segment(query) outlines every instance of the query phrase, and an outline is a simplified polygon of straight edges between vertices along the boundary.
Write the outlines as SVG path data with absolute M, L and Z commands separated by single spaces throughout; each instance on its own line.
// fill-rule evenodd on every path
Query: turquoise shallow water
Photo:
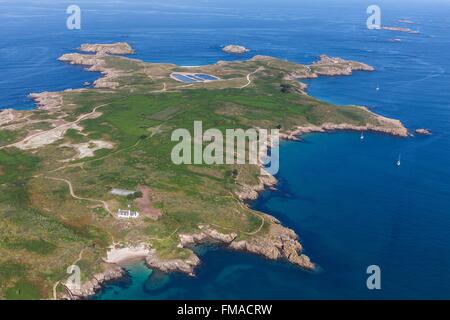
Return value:
M 280 298 L 318 299 L 323 298 L 450 298 L 450 231 L 450 169 L 448 165 L 450 157 L 450 78 L 447 54 L 450 44 L 448 3 L 436 1 L 426 3 L 394 1 L 381 2 L 384 24 L 395 25 L 398 18 L 408 18 L 418 23 L 409 27 L 420 30 L 418 35 L 385 31 L 369 32 L 365 27 L 367 1 L 324 1 L 313 4 L 298 1 L 264 2 L 255 7 L 253 2 L 208 1 L 120 2 L 78 1 L 83 10 L 83 30 L 71 32 L 64 28 L 66 2 L 44 1 L 38 6 L 31 1 L 22 0 L 12 3 L 0 3 L 1 35 L 0 59 L 3 77 L 0 81 L 0 107 L 32 108 L 33 104 L 26 97 L 27 93 L 81 86 L 84 81 L 91 81 L 99 75 L 57 62 L 56 58 L 86 42 L 128 41 L 137 49 L 136 58 L 152 61 L 195 65 L 236 58 L 220 52 L 220 45 L 237 42 L 253 49 L 244 59 L 258 53 L 301 62 L 310 62 L 322 53 L 363 61 L 377 68 L 374 73 L 357 73 L 351 77 L 323 78 L 309 81 L 311 95 L 333 103 L 367 105 L 375 112 L 402 120 L 408 128 L 427 127 L 434 132 L 433 136 L 402 139 L 369 133 L 362 143 L 357 133 L 312 134 L 305 137 L 303 142 L 287 142 L 282 144 L 278 191 L 264 193 L 253 207 L 275 216 L 299 234 L 306 253 L 321 267 L 318 273 L 308 273 L 282 262 L 267 261 L 255 256 L 218 249 L 201 250 L 202 264 L 195 279 L 178 274 L 166 275 L 146 269 L 142 264 L 128 266 L 129 277 L 106 287 L 95 299 Z M 382 291 L 368 291 L 365 285 L 367 265 L 378 264 L 382 272 Z M 402 167 L 394 165 L 400 153 L 402 157 Z M 401 38 L 401 42 L 389 42 L 393 38 Z

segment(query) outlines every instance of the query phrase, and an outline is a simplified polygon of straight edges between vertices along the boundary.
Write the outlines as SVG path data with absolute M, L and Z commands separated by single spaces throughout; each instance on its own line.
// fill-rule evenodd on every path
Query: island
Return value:
M 243 46 L 237 45 L 227 45 L 222 48 L 222 51 L 226 53 L 233 54 L 244 54 L 250 51 L 249 49 Z
M 227 249 L 256 254 L 268 259 L 286 261 L 304 270 L 314 271 L 317 264 L 304 254 L 300 236 L 273 217 L 252 209 L 250 204 L 264 189 L 276 187 L 276 177 L 261 174 L 260 165 L 177 165 L 171 162 L 170 154 L 175 142 L 171 141 L 171 133 L 178 128 L 192 129 L 194 120 L 202 120 L 205 128 L 279 128 L 283 139 L 295 139 L 303 133 L 342 130 L 371 131 L 406 138 L 409 132 L 400 121 L 380 116 L 361 106 L 337 106 L 309 97 L 301 80 L 325 76 L 350 76 L 354 71 L 369 72 L 375 70 L 367 64 L 322 55 L 316 63 L 305 65 L 266 56 L 256 56 L 246 61 L 234 62 L 219 61 L 215 64 L 198 67 L 183 67 L 167 63 L 149 63 L 119 55 L 134 52 L 129 45 L 86 44 L 81 46 L 82 52 L 64 54 L 59 60 L 64 63 L 82 66 L 103 74 L 92 87 L 31 94 L 38 108 L 31 111 L 3 110 L 0 114 L 0 226 L 2 237 L 0 248 L 0 298 L 15 299 L 82 299 L 95 294 L 105 282 L 124 276 L 123 263 L 140 258 L 150 267 L 167 272 L 181 272 L 192 276 L 201 261 L 192 248 L 200 244 L 215 244 Z M 68 268 L 73 265 L 80 267 L 82 286 L 76 287 L 69 280 Z
M 431 130 L 423 128 L 419 128 L 415 130 L 415 133 L 419 135 L 430 135 L 432 134 Z
M 399 19 L 398 22 L 408 24 L 415 24 L 417 23 L 413 21 L 408 19 Z
M 415 34 L 419 34 L 419 31 L 413 30 L 409 28 L 401 27 L 389 26 L 385 26 L 381 28 L 384 30 L 393 31 L 407 33 Z
M 134 49 L 127 43 L 121 42 L 117 43 L 109 44 L 82 44 L 79 49 L 80 51 L 85 52 L 89 52 L 99 54 L 127 55 L 132 54 L 134 53 Z

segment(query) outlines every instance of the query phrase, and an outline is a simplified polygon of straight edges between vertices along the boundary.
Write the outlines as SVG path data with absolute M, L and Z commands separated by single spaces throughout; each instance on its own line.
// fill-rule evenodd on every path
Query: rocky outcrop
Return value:
M 250 59 L 248 60 L 251 61 L 268 61 L 275 60 L 277 59 L 271 56 L 261 55 L 256 55 L 254 56 Z
M 87 54 L 73 53 L 65 54 L 58 58 L 58 60 L 64 62 L 75 65 L 87 66 L 89 71 L 102 73 L 102 77 L 96 80 L 93 84 L 94 88 L 111 89 L 117 89 L 120 84 L 116 81 L 120 74 L 119 70 L 117 70 L 111 67 L 107 66 L 105 59 L 109 54 L 131 54 L 135 52 L 130 45 L 126 43 L 116 43 L 112 44 L 85 44 L 81 45 L 80 50 L 84 52 L 92 52 L 96 54 Z
M 103 77 L 96 80 L 93 84 L 95 88 L 112 89 L 118 88 L 120 84 L 116 80 L 119 75 L 118 71 L 111 68 L 107 68 L 105 60 L 103 55 L 95 54 L 97 55 L 87 55 L 76 53 L 72 53 L 70 54 L 65 54 L 57 59 L 60 61 L 75 65 L 80 65 L 88 67 L 89 71 L 102 73 Z
M 11 109 L 5 109 L 0 111 L 0 126 L 6 125 L 16 120 L 17 118 L 17 112 Z
M 200 244 L 209 243 L 213 243 L 228 244 L 232 242 L 232 241 L 236 239 L 237 235 L 236 233 L 226 234 L 221 233 L 205 225 L 200 225 L 198 229 L 202 230 L 198 233 L 192 234 L 179 234 L 180 242 L 180 247 L 189 247 Z
M 228 45 L 224 47 L 223 46 L 222 51 L 231 54 L 242 54 L 246 53 L 250 51 L 249 49 L 243 46 L 237 45 Z
M 280 132 L 280 139 L 283 140 L 298 141 L 302 140 L 298 137 L 298 135 L 293 134 L 296 132 L 290 131 L 286 132 Z
M 367 71 L 369 72 L 374 71 L 374 68 L 367 64 L 335 57 L 330 57 L 326 55 L 321 55 L 320 60 L 310 65 L 296 65 L 284 78 L 284 80 L 291 81 L 302 79 L 312 79 L 321 76 L 346 76 L 350 75 L 355 71 Z M 302 84 L 302 91 L 306 90 L 307 86 L 308 85 Z
M 236 192 L 236 194 L 240 200 L 247 201 L 251 201 L 256 200 L 261 192 L 268 188 L 270 189 L 274 189 L 277 183 L 277 179 L 271 175 L 262 175 L 258 178 L 260 183 L 256 185 L 241 185 L 240 190 Z
M 420 32 L 413 30 L 409 28 L 401 27 L 385 26 L 381 28 L 384 30 L 393 31 L 406 33 L 417 34 Z
M 38 109 L 51 111 L 52 110 L 61 108 L 63 103 L 63 98 L 61 93 L 53 92 L 44 92 L 42 93 L 32 93 L 28 96 L 34 100 L 36 104 Z
M 317 78 L 319 74 L 314 73 L 309 67 L 304 66 L 303 68 L 298 68 L 295 70 L 291 72 L 284 77 L 284 80 L 291 81 L 296 81 L 300 79 L 310 79 Z M 307 85 L 303 83 L 300 83 L 304 90 L 307 88 Z
M 146 264 L 148 267 L 157 269 L 164 272 L 180 272 L 185 273 L 191 276 L 194 276 L 194 270 L 200 263 L 200 259 L 192 252 L 190 256 L 186 259 L 177 258 L 175 259 L 166 259 L 162 258 L 157 255 L 156 250 L 151 250 L 146 259 Z
M 382 116 L 377 115 L 371 112 L 365 107 L 360 107 L 369 112 L 373 115 L 374 123 L 368 123 L 364 125 L 358 125 L 343 123 L 338 124 L 336 123 L 325 123 L 319 126 L 313 125 L 308 125 L 300 126 L 293 130 L 284 133 L 285 136 L 290 137 L 295 137 L 303 134 L 315 132 L 340 131 L 369 131 L 381 133 L 401 137 L 408 137 L 408 130 L 399 120 L 387 118 Z
M 422 128 L 418 129 L 416 129 L 415 132 L 416 134 L 421 135 L 430 135 L 432 134 L 431 130 Z
M 302 254 L 302 247 L 295 232 L 292 230 L 282 226 L 278 220 L 268 215 L 262 215 L 266 222 L 270 224 L 269 231 L 258 235 L 248 235 L 245 239 L 237 240 L 238 235 L 234 233 L 222 233 L 207 225 L 200 225 L 197 233 L 179 235 L 180 242 L 179 247 L 188 249 L 194 246 L 204 244 L 219 244 L 230 249 L 256 254 L 272 260 L 285 260 L 306 270 L 314 270 L 316 267 L 306 255 Z M 106 282 L 115 280 L 124 277 L 127 273 L 116 263 L 127 260 L 130 256 L 144 258 L 147 266 L 167 273 L 176 272 L 181 272 L 191 276 L 195 276 L 195 269 L 200 263 L 199 257 L 191 251 L 190 257 L 184 259 L 180 258 L 169 259 L 160 257 L 155 249 L 151 249 L 144 245 L 134 247 L 114 249 L 108 252 L 104 272 L 95 274 L 92 279 L 84 283 L 80 288 L 74 287 L 69 283 L 63 283 L 68 293 L 62 296 L 63 299 L 84 299 L 96 294 Z
M 94 275 L 91 280 L 88 281 L 81 285 L 81 287 L 76 287 L 69 283 L 65 283 L 63 284 L 68 292 L 68 293 L 61 298 L 66 299 L 84 299 L 94 295 L 98 292 L 105 283 L 122 278 L 125 274 L 124 269 L 117 265 L 111 264 L 105 264 L 104 266 L 105 270 L 102 272 Z
M 266 222 L 264 223 L 270 223 L 269 232 L 265 232 L 260 235 L 250 235 L 241 240 L 237 240 L 237 233 L 224 234 L 219 232 L 208 226 L 199 226 L 200 232 L 192 234 L 183 234 L 179 235 L 180 241 L 180 247 L 190 247 L 202 244 L 220 244 L 230 249 L 247 252 L 259 255 L 272 260 L 277 260 L 284 259 L 302 268 L 309 270 L 314 270 L 315 266 L 306 255 L 302 254 L 302 247 L 294 231 L 282 226 L 278 220 L 268 215 L 262 215 Z M 189 269 L 189 272 L 193 272 L 194 270 Z M 176 269 L 179 270 L 178 264 Z
M 269 233 L 256 236 L 252 236 L 245 240 L 235 241 L 231 242 L 229 248 L 236 250 L 244 251 L 260 255 L 272 260 L 284 259 L 306 270 L 314 270 L 316 267 L 306 255 L 302 254 L 302 247 L 295 232 L 281 225 L 279 221 L 270 216 L 266 215 L 265 218 L 271 221 Z
M 135 52 L 129 44 L 124 42 L 117 42 L 119 43 L 107 44 L 82 44 L 79 49 L 80 51 L 87 52 L 91 52 L 99 54 L 105 54 L 122 55 L 131 54 L 135 53 Z
M 374 71 L 374 68 L 364 63 L 333 57 L 330 57 L 326 55 L 321 55 L 320 60 L 309 66 L 312 72 L 313 73 L 308 76 L 313 77 L 324 75 L 325 76 L 334 76 L 351 75 L 353 71 Z

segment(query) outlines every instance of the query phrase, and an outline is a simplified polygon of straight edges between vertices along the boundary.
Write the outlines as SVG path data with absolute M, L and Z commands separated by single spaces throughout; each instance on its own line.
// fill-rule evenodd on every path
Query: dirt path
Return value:
M 147 239 L 152 240 L 163 241 L 169 239 L 175 235 L 179 230 L 182 227 L 177 227 L 171 234 L 167 236 L 162 238 L 154 237 L 150 237 Z
M 234 193 L 230 192 L 230 195 L 224 197 L 229 197 L 235 200 L 244 211 L 250 211 L 250 213 L 256 216 L 261 219 L 261 223 L 259 227 L 255 230 L 250 232 L 240 230 L 238 231 L 244 233 L 242 234 L 251 235 L 249 236 L 254 235 L 260 232 L 264 226 L 265 224 L 265 220 L 263 216 L 259 213 L 244 205 L 241 200 L 237 199 L 236 198 L 233 194 Z M 230 230 L 235 231 L 235 229 L 227 227 L 222 226 L 217 224 L 210 224 L 212 225 L 226 230 Z M 236 212 L 240 212 L 237 209 Z
M 96 199 L 86 198 L 80 197 L 75 194 L 72 184 L 69 180 L 64 179 L 60 178 L 48 177 L 44 176 L 43 178 L 52 180 L 57 181 L 65 182 L 69 187 L 69 191 L 71 196 L 76 199 L 81 200 L 99 203 L 101 203 L 106 211 L 113 217 L 114 217 L 114 215 L 110 209 L 106 201 Z
M 252 72 L 247 75 L 246 78 L 248 82 L 248 83 L 240 87 L 240 89 L 243 89 L 249 86 L 252 82 L 250 77 L 260 71 L 264 69 L 263 67 L 259 67 L 259 68 Z

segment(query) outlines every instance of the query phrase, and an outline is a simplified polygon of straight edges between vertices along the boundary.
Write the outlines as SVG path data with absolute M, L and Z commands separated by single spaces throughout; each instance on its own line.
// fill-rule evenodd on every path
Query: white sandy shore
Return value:
M 108 263 L 119 264 L 123 264 L 128 262 L 137 260 L 144 259 L 149 255 L 150 251 L 147 247 L 143 245 L 138 245 L 140 246 L 130 247 L 118 248 L 112 247 L 108 250 L 106 259 L 103 260 Z

